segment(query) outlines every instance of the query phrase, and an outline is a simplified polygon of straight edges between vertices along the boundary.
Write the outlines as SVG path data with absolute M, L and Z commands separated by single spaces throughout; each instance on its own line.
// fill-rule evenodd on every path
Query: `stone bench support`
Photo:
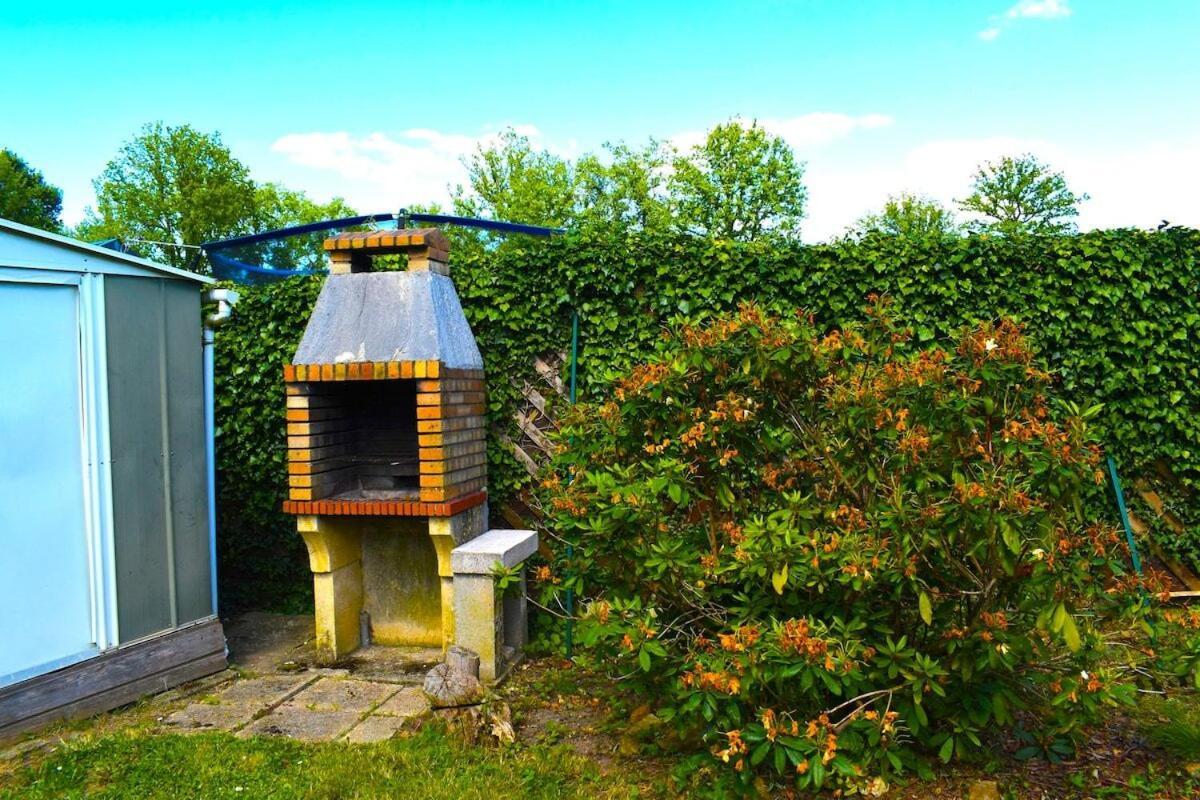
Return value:
M 536 531 L 493 529 L 453 550 L 451 554 L 456 644 L 477 652 L 480 658 L 479 680 L 489 684 L 498 680 L 520 659 L 527 634 L 526 589 L 523 563 L 536 551 L 538 540 Z M 507 593 L 497 591 L 494 570 L 498 564 L 507 569 L 520 569 L 520 584 L 517 590 L 510 589 Z

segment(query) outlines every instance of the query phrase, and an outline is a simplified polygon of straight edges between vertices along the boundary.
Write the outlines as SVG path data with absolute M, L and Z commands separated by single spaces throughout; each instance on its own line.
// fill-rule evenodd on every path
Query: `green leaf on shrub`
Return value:
M 949 763 L 953 755 L 954 745 L 954 737 L 948 737 L 939 750 L 939 758 L 945 763 Z
M 1081 639 L 1073 619 L 1068 613 L 1062 623 L 1062 633 L 1065 641 L 1069 649 L 1073 652 L 1078 651 L 1081 646 Z
M 786 761 L 788 754 L 783 747 L 776 747 L 774 750 L 774 754 L 773 758 L 774 762 L 774 766 L 777 773 L 782 774 L 787 766 Z
M 921 591 L 919 595 L 919 610 L 921 618 L 927 625 L 932 625 L 933 617 L 931 602 L 929 596 L 925 591 Z
M 1019 535 L 1015 528 L 1006 520 L 1001 522 L 1002 537 L 1009 550 L 1014 554 L 1019 554 L 1021 549 L 1021 543 Z
M 1050 627 L 1051 631 L 1057 633 L 1061 632 L 1065 623 L 1069 619 L 1069 615 L 1064 604 L 1060 602 L 1055 608 L 1052 616 L 1050 620 Z
M 812 782 L 815 787 L 819 788 L 823 785 L 826 775 L 826 769 L 819 759 L 815 758 L 811 761 L 811 767 L 810 771 Z
M 777 594 L 782 594 L 784 590 L 788 577 L 789 566 L 785 564 L 775 571 L 772 576 L 772 586 Z

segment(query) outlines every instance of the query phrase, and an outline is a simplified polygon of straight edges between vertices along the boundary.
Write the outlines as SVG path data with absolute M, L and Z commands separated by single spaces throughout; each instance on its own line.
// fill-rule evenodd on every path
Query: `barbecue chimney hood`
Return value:
M 380 516 L 451 516 L 486 499 L 483 362 L 447 270 L 448 241 L 437 229 L 340 234 L 325 241 L 332 270 L 322 289 L 292 364 L 286 367 L 290 487 L 287 509 L 290 513 Z M 376 258 L 397 255 L 408 257 L 407 271 L 371 271 Z

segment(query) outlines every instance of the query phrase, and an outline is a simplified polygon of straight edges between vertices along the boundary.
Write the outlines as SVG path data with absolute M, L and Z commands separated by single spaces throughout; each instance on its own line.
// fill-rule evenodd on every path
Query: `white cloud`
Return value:
M 283 136 L 272 143 L 269 149 L 289 161 L 288 173 L 302 167 L 307 175 L 277 178 L 285 183 L 305 186 L 319 199 L 339 194 L 362 211 L 386 210 L 414 203 L 449 202 L 448 187 L 466 183 L 467 173 L 462 161 L 479 147 L 494 143 L 503 127 L 510 127 L 528 138 L 535 148 L 546 149 L 568 159 L 578 156 L 579 146 L 573 138 L 564 144 L 550 143 L 537 127 L 528 123 L 509 126 L 488 126 L 480 134 L 464 134 L 417 127 L 394 135 L 377 132 L 359 137 L 345 131 L 294 133 Z M 846 137 L 859 130 L 876 129 L 892 125 L 892 117 L 876 113 L 855 116 L 823 111 L 790 118 L 759 120 L 759 124 L 805 155 L 806 151 Z M 703 141 L 706 133 L 694 130 L 670 138 L 681 150 Z
M 1073 13 L 1068 0 L 1019 0 L 1002 14 L 991 17 L 989 27 L 979 32 L 978 37 L 985 41 L 991 41 L 997 38 L 1000 34 L 1004 30 L 1016 20 L 1027 19 L 1047 19 L 1064 18 L 1069 16 Z
M 806 150 L 822 146 L 844 138 L 859 130 L 867 130 L 890 126 L 894 121 L 889 115 L 874 113 L 856 116 L 831 112 L 813 112 L 790 118 L 765 118 L 753 120 L 767 131 L 782 138 L 794 149 L 803 154 Z M 670 141 L 681 151 L 685 151 L 705 141 L 706 131 L 687 131 L 670 137 Z
M 354 206 L 365 211 L 386 210 L 409 204 L 437 202 L 444 204 L 449 200 L 449 187 L 466 181 L 466 170 L 462 161 L 479 147 L 494 143 L 502 129 L 508 127 L 529 138 L 535 148 L 547 148 L 544 136 L 535 125 L 515 124 L 510 126 L 489 126 L 480 134 L 449 133 L 427 128 L 413 128 L 394 136 L 378 132 L 359 137 L 343 131 L 286 134 L 273 142 L 270 149 L 291 163 L 322 174 L 314 176 L 326 191 L 317 194 L 341 194 Z M 548 148 L 561 155 L 574 156 L 575 144 L 569 141 L 566 146 Z M 337 189 L 329 189 L 334 177 Z
M 1069 0 L 1020 0 L 1006 12 L 1005 16 L 1011 19 L 1022 18 L 1034 18 L 1047 19 L 1070 16 L 1072 11 L 1069 5 Z
M 969 192 L 970 179 L 980 162 L 1031 152 L 1054 169 L 1064 173 L 1073 191 L 1087 193 L 1092 197 L 1082 205 L 1078 223 L 1082 229 L 1118 227 L 1153 227 L 1165 218 L 1176 224 L 1200 226 L 1200 209 L 1192 199 L 1193 188 L 1200 179 L 1200 138 L 1152 143 L 1112 150 L 1098 150 L 1041 139 L 991 137 L 987 138 L 934 140 L 912 148 L 893 166 L 877 164 L 845 166 L 812 160 L 807 175 L 810 214 L 804 225 L 804 238 L 809 241 L 823 240 L 842 233 L 862 215 L 880 208 L 888 195 L 907 192 L 930 197 L 951 208 Z

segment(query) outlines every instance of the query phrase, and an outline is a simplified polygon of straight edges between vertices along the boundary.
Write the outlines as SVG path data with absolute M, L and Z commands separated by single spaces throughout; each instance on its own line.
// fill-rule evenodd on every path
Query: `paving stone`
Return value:
M 359 712 L 349 711 L 311 711 L 302 707 L 291 706 L 286 704 L 242 729 L 237 735 L 242 738 L 256 735 L 267 736 L 281 736 L 299 740 L 312 742 L 333 740 L 347 731 L 356 724 L 361 716 Z
M 402 689 L 377 708 L 374 713 L 379 715 L 392 716 L 404 718 L 417 716 L 429 710 L 430 706 L 421 687 L 411 686 Z
M 182 730 L 233 730 L 251 721 L 257 711 L 255 707 L 243 705 L 231 704 L 194 703 L 170 715 L 163 721 L 166 726 Z
M 349 742 L 358 743 L 368 743 L 386 740 L 391 738 L 406 725 L 406 718 L 398 716 L 379 716 L 373 715 L 368 717 L 353 728 L 345 735 L 344 739 Z
M 285 706 L 304 708 L 313 711 L 351 711 L 360 714 L 385 701 L 399 690 L 399 686 L 394 684 L 334 678 L 322 678 L 288 700 Z
M 13 761 L 21 759 L 30 754 L 40 750 L 48 749 L 52 746 L 49 740 L 35 739 L 21 742 L 3 751 L 0 751 L 0 762 L 9 761 Z
M 215 696 L 221 705 L 234 705 L 258 709 L 275 705 L 285 700 L 292 694 L 313 680 L 313 676 L 303 674 L 275 675 L 239 681 Z

